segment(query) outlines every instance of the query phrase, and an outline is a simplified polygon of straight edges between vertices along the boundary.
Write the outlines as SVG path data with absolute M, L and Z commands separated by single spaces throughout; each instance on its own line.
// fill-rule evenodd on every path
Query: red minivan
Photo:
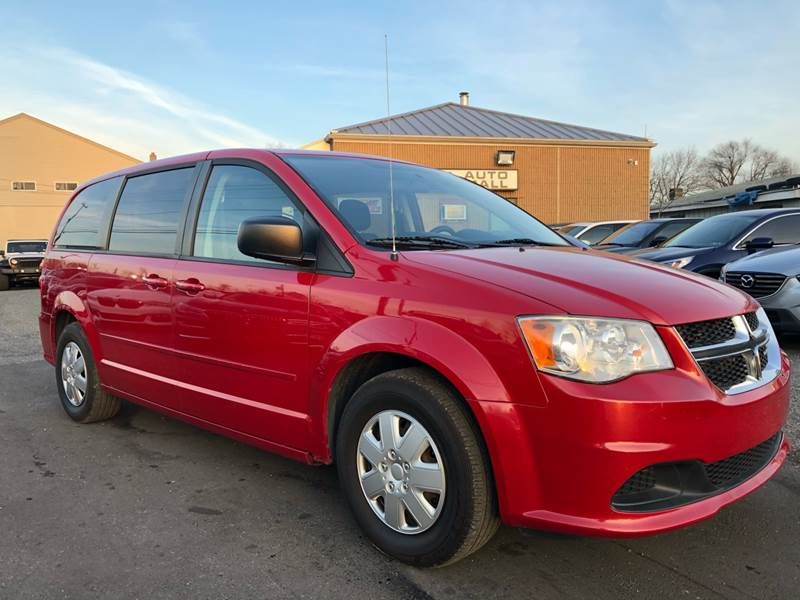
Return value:
M 336 463 L 345 496 L 359 525 L 380 550 L 416 566 L 451 563 L 477 550 L 493 535 L 499 523 L 580 534 L 624 536 L 662 532 L 704 519 L 768 481 L 785 459 L 789 445 L 781 431 L 788 410 L 790 365 L 757 301 L 733 288 L 701 276 L 576 247 L 504 198 L 451 174 L 403 162 L 330 152 L 218 150 L 148 163 L 97 178 L 77 189 L 53 232 L 42 267 L 40 331 L 45 358 L 54 364 L 60 402 L 70 417 L 84 423 L 114 417 L 122 398 L 308 464 Z

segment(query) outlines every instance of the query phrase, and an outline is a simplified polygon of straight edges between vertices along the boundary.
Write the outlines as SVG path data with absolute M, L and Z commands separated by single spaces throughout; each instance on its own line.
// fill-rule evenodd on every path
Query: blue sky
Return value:
M 747 137 L 781 151 L 800 163 L 800 94 L 798 29 L 800 5 L 796 0 L 751 2 L 446 2 L 161 2 L 6 2 L 0 8 L 4 32 L 0 40 L 0 118 L 24 111 L 143 159 L 152 149 L 162 156 L 221 146 L 296 146 L 321 137 L 331 129 L 385 115 L 383 35 L 389 33 L 393 113 L 456 100 L 458 91 L 470 90 L 472 105 L 640 135 L 645 131 L 659 144 L 656 153 L 692 143 L 702 151 L 726 139 Z

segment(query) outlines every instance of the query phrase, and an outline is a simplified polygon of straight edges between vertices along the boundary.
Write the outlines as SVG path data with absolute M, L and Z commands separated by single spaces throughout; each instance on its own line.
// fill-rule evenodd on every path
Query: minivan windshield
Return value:
M 5 250 L 9 253 L 42 253 L 46 251 L 47 241 L 19 241 L 17 242 L 8 242 Z
M 663 247 L 680 247 L 693 248 L 720 247 L 730 243 L 750 225 L 759 219 L 760 215 L 740 213 L 714 216 L 704 220 L 692 226 L 666 243 Z
M 363 244 L 385 248 L 391 239 L 391 204 L 393 196 L 397 242 L 405 249 L 443 249 L 511 244 L 532 244 L 570 246 L 567 241 L 514 204 L 482 187 L 454 175 L 426 167 L 389 161 L 355 157 L 286 154 L 281 157 L 295 169 L 341 219 Z M 393 191 L 390 195 L 390 175 Z
M 611 244 L 621 246 L 634 246 L 639 244 L 646 237 L 660 226 L 661 222 L 647 221 L 640 222 L 631 224 L 624 227 L 603 240 L 601 244 Z

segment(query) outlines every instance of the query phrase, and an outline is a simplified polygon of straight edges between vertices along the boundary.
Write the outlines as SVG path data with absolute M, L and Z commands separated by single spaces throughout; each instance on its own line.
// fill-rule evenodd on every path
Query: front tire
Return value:
M 57 386 L 62 405 L 66 413 L 74 420 L 81 423 L 88 423 L 108 419 L 116 415 L 121 407 L 121 401 L 102 389 L 91 349 L 83 331 L 77 323 L 72 322 L 64 328 L 58 340 L 55 365 L 55 371 Z
M 492 537 L 499 524 L 492 476 L 482 439 L 463 403 L 447 385 L 424 368 L 407 368 L 378 375 L 361 386 L 346 406 L 338 428 L 336 454 L 339 477 L 347 500 L 359 525 L 380 550 L 404 562 L 420 567 L 442 566 L 456 561 L 476 551 Z
M 10 287 L 10 279 L 7 275 L 3 274 L 0 274 L 0 291 L 5 291 L 9 289 Z

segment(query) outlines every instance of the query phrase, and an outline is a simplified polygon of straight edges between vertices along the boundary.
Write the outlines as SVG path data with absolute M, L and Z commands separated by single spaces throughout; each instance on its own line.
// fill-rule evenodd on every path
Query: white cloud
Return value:
M 143 158 L 153 150 L 161 157 L 219 147 L 282 147 L 288 144 L 225 114 L 216 112 L 169 88 L 68 49 L 52 47 L 0 48 L 0 78 L 16 83 L 0 97 L 0 117 L 20 112 L 26 112 L 129 154 Z

